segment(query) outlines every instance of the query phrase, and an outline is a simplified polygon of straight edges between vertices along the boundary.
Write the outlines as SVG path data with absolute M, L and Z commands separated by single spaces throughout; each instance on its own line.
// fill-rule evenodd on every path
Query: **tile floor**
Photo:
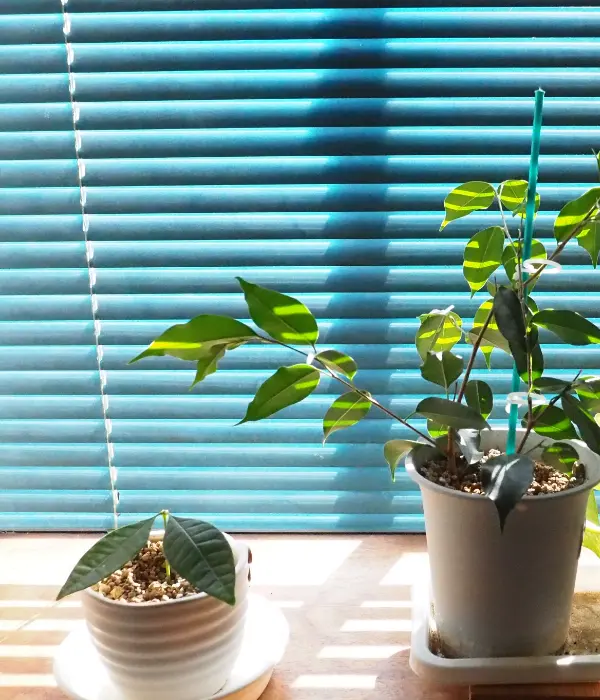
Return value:
M 468 700 L 469 690 L 431 687 L 418 680 L 408 668 L 409 641 L 411 625 L 411 587 L 426 581 L 427 559 L 424 536 L 355 536 L 253 535 L 244 538 L 253 549 L 253 588 L 282 608 L 292 628 L 291 642 L 263 700 Z M 56 604 L 53 598 L 74 564 L 96 538 L 90 535 L 5 535 L 0 538 L 0 700 L 65 700 L 65 696 L 56 688 L 52 674 L 52 658 L 57 646 L 81 619 L 81 608 L 76 596 Z M 483 689 L 472 694 L 476 698 L 558 697 L 531 687 L 510 695 L 496 689 L 492 695 Z M 600 695 L 593 685 L 587 695 Z

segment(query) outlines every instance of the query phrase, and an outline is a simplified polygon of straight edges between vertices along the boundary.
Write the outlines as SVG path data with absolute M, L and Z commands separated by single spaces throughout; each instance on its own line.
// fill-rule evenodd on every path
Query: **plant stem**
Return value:
M 452 474 L 456 474 L 456 463 L 455 436 L 453 428 L 449 428 L 447 436 L 447 455 L 448 459 L 447 464 L 449 470 Z
M 472 371 L 476 357 L 477 352 L 483 340 L 483 336 L 489 325 L 493 316 L 493 304 L 482 327 L 479 334 L 474 343 L 471 355 L 468 361 L 463 379 L 457 398 L 457 402 L 460 403 L 464 395 L 471 371 Z
M 165 569 L 167 581 L 171 581 L 171 568 L 170 564 L 165 554 Z M 161 513 L 163 520 L 164 527 L 166 532 L 167 523 L 168 515 L 169 514 L 167 510 L 162 510 Z M 164 544 L 163 546 L 163 555 L 164 553 Z M 163 543 L 164 541 L 164 535 L 163 537 Z
M 502 223 L 505 235 L 506 238 L 515 251 L 515 254 L 517 254 L 516 248 L 511 236 L 506 219 L 500 195 L 499 193 L 496 193 L 496 198 L 498 205 L 502 221 Z
M 565 387 L 561 392 L 551 399 L 549 403 L 542 407 L 537 416 L 533 417 L 531 406 L 532 401 L 530 396 L 528 403 L 528 423 L 523 437 L 515 452 L 520 453 L 524 446 L 526 441 L 532 430 L 548 408 L 554 406 L 573 386 L 583 371 L 580 370 L 570 384 Z
M 331 377 L 352 390 L 368 401 L 390 417 L 408 428 L 431 445 L 437 446 L 435 441 L 424 433 L 408 423 L 408 422 L 384 406 L 367 392 L 358 388 L 351 382 L 339 376 L 330 370 L 324 363 L 317 359 L 317 360 L 324 370 L 317 368 L 322 374 L 324 371 Z M 273 344 L 277 344 L 302 355 L 306 358 L 310 356 L 301 350 L 282 342 L 260 336 L 263 341 Z

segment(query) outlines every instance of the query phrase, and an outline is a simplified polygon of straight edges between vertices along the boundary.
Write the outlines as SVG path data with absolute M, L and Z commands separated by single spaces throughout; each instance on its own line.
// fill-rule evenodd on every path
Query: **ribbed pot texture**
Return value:
M 214 694 L 225 685 L 241 648 L 247 604 L 249 563 L 247 546 L 230 538 L 236 564 L 236 603 L 233 607 L 203 594 L 166 602 L 129 604 L 110 600 L 88 588 L 83 594 L 83 606 L 86 622 L 96 648 L 114 684 L 131 700 L 193 700 Z
M 449 656 L 475 658 L 546 655 L 556 652 L 566 640 L 588 495 L 592 487 L 600 481 L 600 458 L 579 442 L 578 450 L 586 471 L 586 482 L 580 486 L 554 495 L 526 496 L 509 515 L 502 533 L 494 504 L 488 498 L 457 492 L 433 483 L 420 475 L 417 470 L 427 458 L 420 450 L 418 455 L 410 454 L 406 460 L 407 473 L 419 486 L 422 493 L 430 568 L 435 623 L 445 652 Z M 482 433 L 482 449 L 505 449 L 506 431 L 487 430 Z M 539 437 L 534 435 L 527 441 L 526 450 L 540 443 Z M 535 457 L 540 457 L 540 450 L 530 453 Z

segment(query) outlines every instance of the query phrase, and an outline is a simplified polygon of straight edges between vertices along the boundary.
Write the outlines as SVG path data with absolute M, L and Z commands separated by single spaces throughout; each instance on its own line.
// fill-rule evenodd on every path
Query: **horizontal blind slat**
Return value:
M 323 10 L 314 7 L 304 10 L 242 10 L 159 12 L 146 11 L 150 8 L 146 4 L 143 12 L 85 13 L 82 7 L 72 14 L 72 42 L 169 41 L 233 39 L 237 40 L 254 39 L 267 40 L 275 38 L 374 38 L 426 36 L 441 37 L 465 36 L 478 37 L 497 36 L 500 30 L 504 36 L 531 36 L 531 26 L 535 25 L 537 36 L 564 37 L 596 37 L 600 32 L 600 13 L 595 7 L 555 8 L 512 11 L 508 8 L 462 10 L 454 8 L 441 8 L 433 13 L 414 8 L 408 9 L 390 7 L 381 9 L 363 7 L 357 8 Z
M 507 97 L 494 98 L 482 97 L 475 101 L 469 98 L 455 98 L 451 101 L 437 97 L 423 99 L 407 97 L 401 99 L 368 97 L 353 98 L 345 97 L 315 101 L 299 99 L 259 99 L 139 101 L 87 102 L 81 106 L 80 128 L 86 130 L 119 129 L 188 129 L 209 128 L 216 129 L 305 126 L 318 127 L 343 127 L 420 126 L 427 124 L 434 126 L 448 125 L 459 126 L 529 126 L 531 119 L 530 99 Z M 544 107 L 544 122 L 546 126 L 584 125 L 597 126 L 597 105 L 593 98 L 559 98 L 547 95 Z M 0 107 L 0 125 L 7 124 L 6 128 L 19 128 L 17 119 L 10 119 L 15 111 Z M 42 108 L 47 109 L 48 105 L 23 105 L 18 108 L 26 112 L 32 121 Z
M 583 68 L 493 69 L 478 68 L 467 71 L 459 69 L 347 69 L 232 71 L 178 71 L 115 73 L 78 73 L 76 100 L 184 99 L 188 96 L 197 99 L 253 98 L 270 97 L 275 91 L 284 98 L 377 97 L 467 97 L 480 95 L 482 83 L 486 85 L 486 95 L 514 97 L 531 95 L 532 85 L 544 84 L 547 90 L 557 97 L 568 96 L 583 97 L 600 87 L 600 70 L 593 68 Z M 42 79 L 25 75 L 0 78 L 0 89 L 6 90 L 13 98 L 31 102 L 50 101 L 63 84 L 59 77 L 49 74 Z
M 87 187 L 87 204 L 91 213 L 151 213 L 172 212 L 176 213 L 228 211 L 267 212 L 276 210 L 291 211 L 337 211 L 360 210 L 364 211 L 427 210 L 434 211 L 449 189 L 457 183 L 450 183 L 446 185 L 346 184 L 336 185 L 267 185 L 139 187 Z M 59 213 L 72 207 L 79 192 L 65 188 L 37 190 L 37 195 L 25 188 L 12 191 L 0 190 L 0 213 L 9 213 L 23 209 Z M 559 208 L 569 196 L 574 199 L 586 186 L 570 184 L 561 186 L 543 185 L 538 188 L 547 208 Z
M 110 395 L 170 395 L 187 394 L 194 378 L 194 369 L 164 370 L 141 369 L 107 372 L 107 389 Z M 365 370 L 361 372 L 361 383 L 374 393 L 385 395 L 424 395 L 427 390 L 427 385 L 417 370 L 384 370 Z M 210 376 L 203 382 L 202 391 L 204 395 L 227 395 L 232 394 L 253 395 L 257 388 L 273 373 L 268 370 L 228 370 Z M 482 368 L 473 372 L 473 377 L 488 382 L 498 393 L 509 394 L 511 383 L 511 373 L 507 370 L 499 370 L 492 375 Z M 315 391 L 316 394 L 333 394 L 339 391 L 339 385 L 333 380 L 323 377 Z M 568 378 L 573 376 L 572 370 L 563 370 L 552 368 L 553 375 Z
M 246 70 L 278 68 L 352 68 L 362 70 L 369 68 L 401 68 L 498 67 L 509 65 L 513 67 L 594 67 L 600 57 L 600 46 L 593 40 L 520 38 L 516 39 L 448 39 L 442 43 L 437 39 L 363 39 L 293 40 L 225 41 L 135 42 L 74 44 L 76 70 L 84 72 L 194 70 L 200 65 L 206 70 Z M 55 66 L 61 71 L 64 48 L 40 46 L 29 52 L 23 47 L 13 50 L 0 48 L 0 68 L 7 72 L 35 72 L 38 61 L 45 60 L 44 69 L 51 73 Z
M 83 158 L 108 158 L 222 156 L 315 155 L 319 156 L 388 155 L 526 155 L 530 142 L 530 127 L 517 127 L 473 128 L 460 126 L 432 128 L 419 126 L 382 128 L 375 126 L 362 128 L 333 126 L 313 129 L 296 128 L 196 129 L 141 129 L 135 131 L 135 139 L 125 130 L 86 130 L 81 133 Z M 590 142 L 600 141 L 600 127 L 595 126 L 577 126 L 551 127 L 544 130 L 544 155 L 583 155 Z M 45 132 L 31 138 L 23 147 L 24 157 L 30 157 L 40 140 L 49 157 L 66 157 L 68 142 L 60 132 Z M 0 134 L 0 157 L 8 159 L 11 155 L 11 140 L 22 136 Z
M 86 169 L 84 180 L 85 186 L 195 185 L 252 184 L 407 183 L 420 182 L 425 183 L 474 180 L 486 177 L 498 182 L 513 178 L 515 173 L 524 172 L 528 166 L 528 159 L 526 155 L 500 156 L 490 163 L 488 156 L 351 156 L 233 157 L 199 158 L 90 159 L 85 161 Z M 597 174 L 597 166 L 590 156 L 549 156 L 540 158 L 540 176 L 550 182 L 593 182 Z M 0 186 L 26 186 L 47 177 L 56 186 L 70 184 L 71 164 L 58 161 L 44 164 L 44 172 L 35 171 L 34 162 L 9 163 L 5 172 L 0 161 Z

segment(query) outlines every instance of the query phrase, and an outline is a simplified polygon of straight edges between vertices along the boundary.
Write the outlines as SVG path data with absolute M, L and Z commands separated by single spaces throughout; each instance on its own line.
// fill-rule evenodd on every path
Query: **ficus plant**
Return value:
M 225 535 L 210 523 L 194 519 L 176 517 L 165 510 L 144 520 L 112 530 L 92 546 L 82 557 L 76 565 L 58 594 L 58 600 L 100 582 L 132 560 L 147 544 L 156 518 L 162 516 L 164 525 L 163 550 L 165 557 L 165 574 L 168 581 L 174 571 L 191 583 L 196 589 L 230 605 L 235 605 L 235 568 L 233 552 Z
M 438 387 L 436 394 L 420 400 L 409 417 L 397 415 L 357 382 L 358 363 L 342 350 L 318 347 L 319 325 L 309 309 L 297 299 L 237 277 L 255 328 L 227 316 L 206 314 L 168 328 L 132 361 L 167 355 L 194 363 L 196 372 L 192 387 L 214 373 L 225 354 L 247 344 L 279 345 L 302 356 L 297 364 L 279 367 L 257 390 L 240 424 L 265 419 L 313 394 L 324 377 L 339 383 L 341 392 L 328 409 L 323 419 L 323 442 L 338 431 L 354 426 L 374 408 L 399 423 L 412 435 L 412 439 L 393 439 L 384 444 L 384 455 L 394 479 L 396 468 L 409 451 L 425 446 L 434 447 L 440 461 L 457 474 L 478 471 L 486 497 L 494 501 L 502 529 L 507 516 L 531 485 L 535 465 L 524 446 L 532 431 L 541 437 L 542 461 L 570 475 L 580 460 L 571 439 L 580 439 L 595 453 L 600 454 L 600 377 L 587 377 L 578 372 L 569 380 L 545 375 L 540 333 L 548 333 L 564 343 L 579 346 L 600 343 L 600 328 L 573 310 L 540 309 L 530 294 L 546 266 L 551 265 L 570 242 L 575 242 L 589 254 L 595 269 L 600 252 L 600 187 L 592 188 L 562 208 L 554 223 L 555 247 L 549 254 L 540 240 L 533 240 L 529 260 L 524 259 L 523 227 L 526 205 L 527 181 L 510 179 L 496 186 L 482 181 L 469 181 L 453 189 L 445 199 L 445 216 L 441 228 L 468 214 L 498 208 L 498 223 L 475 233 L 465 246 L 463 272 L 472 296 L 481 292 L 485 295 L 468 328 L 453 307 L 421 314 L 415 341 L 423 379 Z M 163 514 L 165 521 L 164 552 L 170 566 L 202 591 L 233 605 L 235 576 L 231 549 L 224 535 L 208 523 Z M 489 369 L 495 350 L 513 357 L 527 397 L 522 436 L 513 455 L 504 454 L 485 461 L 479 441 L 494 407 L 494 393 L 487 382 L 470 378 L 479 352 Z M 146 544 L 155 517 L 117 529 L 104 537 L 83 556 L 59 594 L 59 598 L 97 583 L 132 559 Z M 593 492 L 588 502 L 583 544 L 600 555 L 600 521 Z M 452 350 L 461 342 L 471 345 L 467 360 Z
M 531 485 L 535 463 L 523 448 L 531 432 L 558 442 L 543 445 L 543 462 L 570 474 L 579 457 L 569 439 L 580 439 L 600 455 L 600 427 L 595 418 L 600 412 L 600 377 L 583 377 L 580 371 L 569 380 L 545 375 L 540 333 L 548 333 L 569 345 L 600 344 L 600 328 L 573 310 L 540 309 L 530 294 L 546 266 L 551 265 L 572 240 L 588 252 L 595 268 L 600 250 L 600 187 L 592 188 L 562 208 L 554 223 L 555 247 L 549 254 L 540 240 L 533 240 L 529 261 L 523 258 L 527 181 L 510 179 L 497 185 L 479 181 L 467 182 L 453 189 L 444 200 L 445 214 L 441 229 L 468 214 L 498 208 L 498 223 L 475 233 L 465 246 L 463 272 L 472 296 L 481 292 L 484 297 L 468 329 L 452 306 L 422 314 L 415 341 L 423 378 L 439 388 L 436 394 L 420 400 L 409 417 L 401 416 L 390 410 L 357 381 L 357 361 L 336 348 L 319 349 L 319 328 L 315 318 L 303 302 L 237 277 L 255 328 L 227 316 L 205 314 L 168 328 L 131 362 L 148 357 L 170 355 L 196 364 L 193 386 L 215 372 L 224 355 L 245 344 L 279 345 L 300 355 L 298 364 L 280 367 L 257 390 L 240 423 L 262 420 L 314 393 L 323 377 L 337 381 L 342 394 L 333 401 L 323 419 L 323 441 L 335 432 L 355 425 L 373 409 L 383 412 L 414 435 L 412 439 L 391 439 L 383 447 L 392 475 L 407 453 L 423 444 L 434 446 L 450 470 L 478 470 L 487 496 L 495 502 L 502 528 L 507 515 Z M 481 462 L 480 432 L 490 427 L 488 421 L 494 402 L 493 390 L 485 381 L 470 378 L 478 353 L 482 354 L 488 369 L 495 350 L 513 357 L 527 395 L 522 437 L 514 455 L 503 455 Z M 460 341 L 472 345 L 467 360 L 452 350 Z M 418 426 L 412 422 L 413 415 L 421 420 Z

